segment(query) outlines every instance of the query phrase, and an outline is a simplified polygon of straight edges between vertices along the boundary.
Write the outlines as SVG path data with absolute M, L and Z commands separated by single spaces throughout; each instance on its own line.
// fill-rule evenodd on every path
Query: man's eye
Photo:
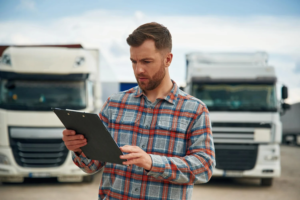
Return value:
M 152 61 L 144 61 L 144 63 L 148 63 L 147 64 L 151 62 Z

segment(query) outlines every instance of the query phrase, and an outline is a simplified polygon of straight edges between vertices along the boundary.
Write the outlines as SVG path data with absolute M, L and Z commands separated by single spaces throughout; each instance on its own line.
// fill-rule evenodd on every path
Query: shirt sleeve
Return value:
M 211 126 L 208 109 L 204 106 L 200 106 L 201 112 L 194 121 L 192 126 L 188 132 L 189 136 L 189 139 L 186 156 L 182 157 L 170 157 L 151 154 L 150 155 L 152 159 L 152 167 L 149 172 L 146 174 L 152 176 L 158 179 L 170 181 L 170 182 L 183 184 L 184 183 L 188 184 L 197 183 L 205 183 L 209 181 L 211 177 L 216 163 L 215 160 L 215 154 Z
M 72 151 L 71 153 L 72 155 L 72 159 L 75 164 L 76 165 L 85 172 L 90 174 L 95 173 L 101 169 L 105 164 L 105 162 L 101 162 L 97 160 L 88 159 L 83 152 L 80 154 L 76 153 Z M 101 111 L 100 110 L 99 117 L 107 129 L 108 127 L 108 117 L 109 119 L 108 111 L 108 107 L 110 99 L 109 97 L 106 102 L 104 104 Z

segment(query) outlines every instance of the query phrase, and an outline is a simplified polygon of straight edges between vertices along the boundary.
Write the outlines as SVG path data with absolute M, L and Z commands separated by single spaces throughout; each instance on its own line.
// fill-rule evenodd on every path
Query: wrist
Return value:
M 150 158 L 150 163 L 147 168 L 146 170 L 149 171 L 152 169 L 152 164 L 153 160 L 152 162 L 152 157 L 148 154 Z
M 78 157 L 82 152 L 82 150 L 78 150 L 74 151 L 74 152 Z

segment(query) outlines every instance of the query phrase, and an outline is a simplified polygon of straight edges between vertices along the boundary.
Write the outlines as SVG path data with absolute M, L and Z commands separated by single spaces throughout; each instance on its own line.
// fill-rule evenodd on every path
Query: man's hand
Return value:
M 70 150 L 76 152 L 80 154 L 82 153 L 82 150 L 79 148 L 86 145 L 87 143 L 87 142 L 83 135 L 74 135 L 76 134 L 75 131 L 71 130 L 69 130 L 65 129 L 63 132 L 63 136 L 62 140 L 64 141 L 66 147 Z
M 138 146 L 134 146 L 126 145 L 122 147 L 120 147 L 120 148 L 122 152 L 128 153 L 129 154 L 119 156 L 122 159 L 127 159 L 127 161 L 122 163 L 125 165 L 129 165 L 134 164 L 147 170 L 150 170 L 152 166 L 152 160 L 149 154 L 148 154 L 140 148 Z

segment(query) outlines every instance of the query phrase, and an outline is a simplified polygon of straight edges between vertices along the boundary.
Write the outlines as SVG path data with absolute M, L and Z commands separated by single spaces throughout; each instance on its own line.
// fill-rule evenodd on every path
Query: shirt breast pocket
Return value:
M 134 132 L 134 127 L 136 124 L 138 119 L 136 110 L 124 110 L 121 112 L 117 112 L 112 115 L 112 121 L 115 123 L 112 123 L 112 135 L 114 139 L 119 146 L 130 145 L 134 145 L 132 144 Z
M 112 122 L 118 124 L 130 125 L 134 125 L 137 121 L 138 120 L 137 118 L 137 114 L 135 110 L 125 110 L 121 112 L 116 112 L 112 113 Z
M 188 121 L 184 121 L 178 120 L 177 123 L 174 124 L 172 121 L 173 120 L 158 120 L 157 125 L 158 129 L 173 131 L 181 133 L 186 133 L 188 128 L 189 123 Z
M 121 118 L 121 122 L 122 124 L 133 125 L 136 123 L 137 117 L 137 112 L 134 110 L 126 110 L 125 112 L 124 110 Z

